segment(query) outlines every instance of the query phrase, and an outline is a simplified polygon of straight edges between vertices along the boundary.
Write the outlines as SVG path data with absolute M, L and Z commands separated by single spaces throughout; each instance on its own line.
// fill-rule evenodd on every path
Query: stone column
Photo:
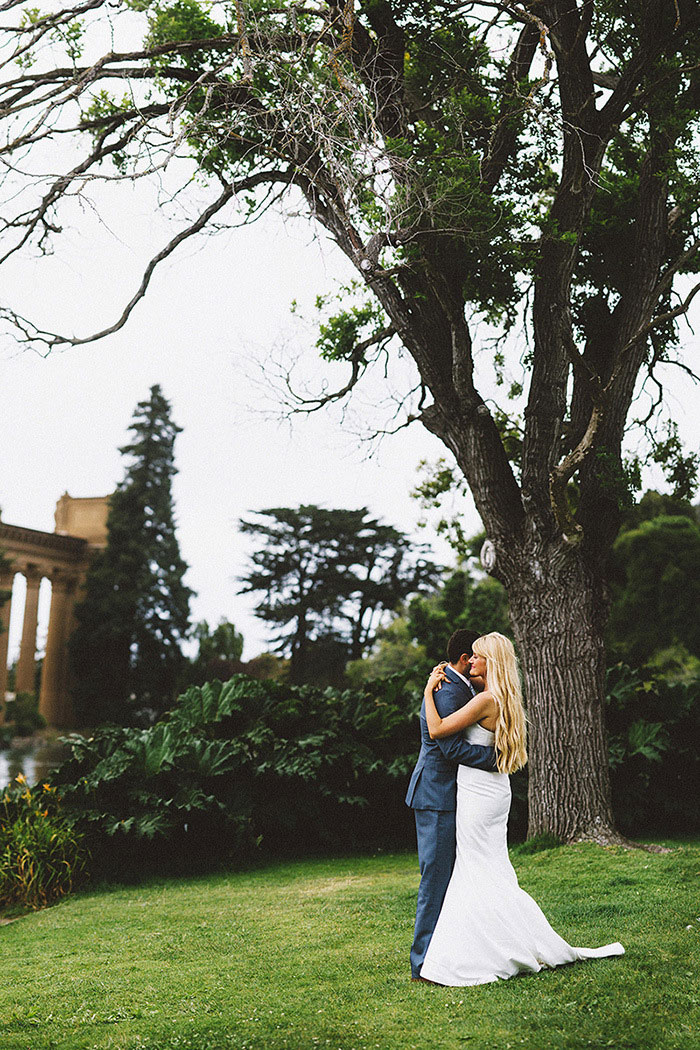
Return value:
M 41 575 L 35 565 L 29 565 L 22 571 L 26 578 L 27 584 L 20 652 L 16 675 L 16 692 L 35 692 L 35 664 L 39 593 Z
M 67 648 L 76 578 L 55 571 L 51 578 L 52 590 L 48 634 L 42 672 L 39 706 L 39 711 L 45 718 L 49 726 L 66 727 L 69 713 L 68 682 L 68 655 Z
M 62 708 L 59 725 L 64 728 L 74 728 L 76 724 L 71 694 L 73 676 L 70 665 L 69 642 L 76 625 L 74 612 L 77 601 L 81 600 L 83 580 L 73 575 L 70 581 L 65 610 L 65 632 L 63 650 L 64 655 L 61 684 Z
M 9 630 L 11 607 L 11 595 L 14 573 L 0 573 L 0 590 L 10 592 L 10 597 L 0 608 L 0 719 L 4 720 L 5 696 L 7 685 L 8 664 L 7 666 Z

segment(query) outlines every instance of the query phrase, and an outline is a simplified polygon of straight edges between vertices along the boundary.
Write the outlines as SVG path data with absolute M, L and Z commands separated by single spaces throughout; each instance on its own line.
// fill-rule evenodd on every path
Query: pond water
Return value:
M 8 784 L 19 774 L 24 774 L 30 786 L 45 778 L 50 771 L 58 766 L 68 753 L 68 749 L 55 738 L 31 738 L 27 740 L 17 741 L 13 747 L 0 749 L 0 788 Z

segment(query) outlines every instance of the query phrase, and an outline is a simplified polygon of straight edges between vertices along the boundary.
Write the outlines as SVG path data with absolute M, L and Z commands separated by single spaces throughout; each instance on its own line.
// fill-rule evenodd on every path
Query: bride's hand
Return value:
M 443 681 L 447 680 L 447 677 L 444 671 L 446 665 L 444 661 L 434 667 L 427 681 L 426 688 L 432 692 L 439 690 Z

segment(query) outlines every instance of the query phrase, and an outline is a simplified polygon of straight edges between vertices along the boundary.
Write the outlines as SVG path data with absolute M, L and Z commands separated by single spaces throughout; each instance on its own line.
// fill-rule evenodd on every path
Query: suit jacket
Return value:
M 491 771 L 496 769 L 494 748 L 470 744 L 464 739 L 461 732 L 441 739 L 431 740 L 425 715 L 425 701 L 422 702 L 420 717 L 421 747 L 417 762 L 411 777 L 405 801 L 410 808 L 446 811 L 456 810 L 456 778 L 458 765 L 463 764 Z M 444 718 L 464 706 L 474 694 L 470 686 L 466 685 L 448 665 L 445 670 L 448 679 L 434 695 L 435 702 L 439 715 Z

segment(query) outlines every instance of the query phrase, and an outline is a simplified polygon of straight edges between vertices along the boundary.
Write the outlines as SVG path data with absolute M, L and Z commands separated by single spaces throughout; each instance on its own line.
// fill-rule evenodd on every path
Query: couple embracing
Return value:
M 517 661 L 512 643 L 496 631 L 481 637 L 467 630 L 457 630 L 448 641 L 448 664 L 434 668 L 426 686 L 420 719 L 421 747 L 405 800 L 415 813 L 421 879 L 411 957 L 411 979 L 439 985 L 460 986 L 481 984 L 584 959 L 624 954 L 618 942 L 596 949 L 572 947 L 555 932 L 534 900 L 520 888 L 507 851 L 506 831 L 511 799 L 509 775 L 526 764 L 526 729 Z

